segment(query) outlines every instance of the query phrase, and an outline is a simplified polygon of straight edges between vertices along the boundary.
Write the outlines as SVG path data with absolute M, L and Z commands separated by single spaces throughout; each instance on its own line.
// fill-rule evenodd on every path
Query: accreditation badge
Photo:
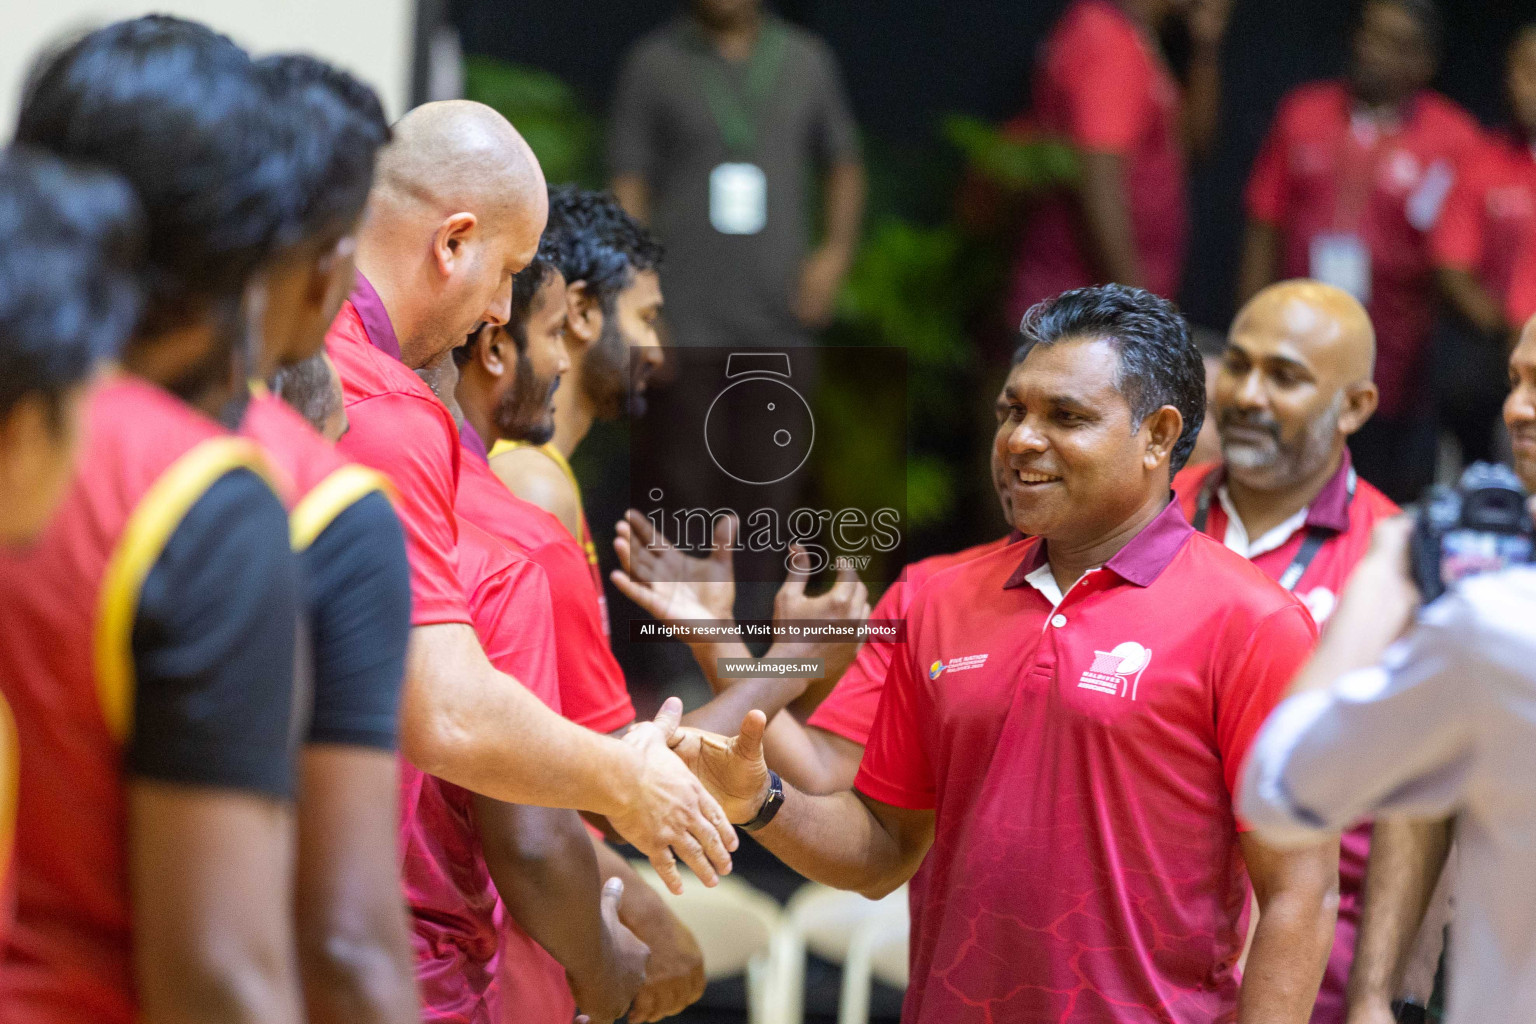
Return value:
M 1341 289 L 1354 297 L 1363 304 L 1369 303 L 1371 291 L 1371 255 L 1364 242 L 1358 235 L 1346 233 L 1329 233 L 1313 236 L 1310 245 L 1310 278 Z
M 710 223 L 719 233 L 731 235 L 752 235 L 760 232 L 766 226 L 767 210 L 766 175 L 757 165 L 743 161 L 718 164 L 710 173 Z

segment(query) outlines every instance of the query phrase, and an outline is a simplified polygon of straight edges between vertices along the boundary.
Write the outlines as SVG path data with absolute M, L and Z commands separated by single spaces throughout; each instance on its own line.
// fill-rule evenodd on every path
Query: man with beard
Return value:
M 853 790 L 815 797 L 783 783 L 762 760 L 763 715 L 753 711 L 732 740 L 681 730 L 671 739 L 736 820 L 790 866 L 816 881 L 878 897 L 896 889 L 927 859 L 928 893 L 916 935 L 903 1019 L 910 1024 L 1079 1019 L 1127 1024 L 1259 1020 L 1300 1024 L 1310 1014 L 1332 939 L 1337 843 L 1281 852 L 1253 837 L 1232 810 L 1240 768 L 1253 736 L 1315 641 L 1316 627 L 1301 604 L 1248 562 L 1190 527 L 1168 489 L 1194 444 L 1205 404 L 1202 363 L 1173 305 L 1139 289 L 1112 285 L 1069 292 L 1031 310 L 1022 327 L 1027 353 L 1006 384 L 1008 412 L 994 440 L 1008 477 L 1014 527 L 1032 538 L 949 568 L 926 582 L 908 608 L 905 648 L 894 658 Z M 1236 968 L 1251 880 L 1262 914 L 1241 983 Z
M 1174 490 L 1192 524 L 1250 561 L 1301 599 L 1320 627 L 1326 622 L 1348 577 L 1368 549 L 1374 524 L 1399 512 L 1396 506 L 1352 470 L 1346 441 L 1374 412 L 1377 391 L 1371 379 L 1374 334 L 1363 306 L 1342 290 L 1312 281 L 1290 281 L 1263 290 L 1238 312 L 1213 390 L 1213 415 L 1221 442 L 1223 461 L 1184 470 L 1174 481 Z M 1344 1015 L 1345 989 L 1354 952 L 1371 826 L 1362 825 L 1342 837 L 1339 868 L 1340 904 L 1333 951 L 1312 1019 L 1313 1024 L 1340 1024 Z
M 462 100 L 419 106 L 394 126 L 394 141 L 381 156 L 357 246 L 357 286 L 330 328 L 326 347 L 342 379 L 349 429 L 340 446 L 343 453 L 390 476 L 406 536 L 413 588 L 412 633 L 400 719 L 400 750 L 416 767 L 479 794 L 514 803 L 581 808 L 600 813 L 650 858 L 671 888 L 682 891 L 674 857 L 681 856 L 708 885 L 729 867 L 736 838 L 714 802 L 659 744 L 655 728 L 643 724 L 618 742 L 572 726 L 512 678 L 494 670 L 477 640 L 455 563 L 460 442 L 454 416 L 412 371 L 444 358 L 479 324 L 506 322 L 512 276 L 534 259 L 547 212 L 546 186 L 536 158 L 512 126 L 488 107 Z
M 1240 277 L 1240 295 L 1244 301 L 1275 280 L 1307 277 L 1343 288 L 1365 304 L 1376 332 L 1378 355 L 1374 377 L 1380 391 L 1379 414 L 1349 439 L 1358 472 L 1397 502 L 1414 501 L 1433 478 L 1439 438 L 1430 396 L 1430 336 L 1436 310 L 1436 289 L 1429 237 L 1466 158 L 1482 145 L 1480 128 L 1465 111 L 1428 87 L 1436 68 L 1441 23 L 1433 0 L 1368 0 L 1362 8 L 1347 79 L 1303 84 L 1282 101 L 1247 187 L 1248 225 Z

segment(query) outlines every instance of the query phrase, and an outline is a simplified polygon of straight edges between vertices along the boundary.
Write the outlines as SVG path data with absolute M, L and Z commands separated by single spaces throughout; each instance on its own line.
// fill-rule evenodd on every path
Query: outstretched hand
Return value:
M 730 738 L 691 728 L 679 728 L 672 735 L 670 742 L 674 751 L 717 800 L 731 822 L 738 824 L 751 821 L 758 813 L 767 797 L 769 786 L 768 769 L 764 758 L 763 739 L 768 721 L 761 711 L 754 709 L 743 720 L 739 734 Z
M 730 852 L 740 843 L 720 804 L 670 749 L 680 728 L 682 702 L 676 697 L 668 698 L 653 721 L 636 723 L 622 739 L 640 754 L 639 769 L 631 780 L 625 810 L 608 816 L 611 825 L 625 839 L 646 855 L 667 887 L 678 896 L 684 891 L 675 858 L 680 857 L 708 887 L 718 884 L 718 876 L 731 870 Z
M 811 596 L 805 592 L 809 576 L 795 568 L 799 560 L 791 557 L 789 572 L 774 599 L 774 623 L 801 620 L 856 625 L 868 619 L 871 610 L 866 586 L 851 568 L 840 569 L 835 585 L 823 594 Z M 805 640 L 777 641 L 768 656 L 801 659 L 821 659 L 824 664 L 825 678 L 834 681 L 841 677 L 856 656 L 861 644 L 842 639 L 813 637 Z
M 627 597 L 662 623 L 695 619 L 729 620 L 733 617 L 735 593 L 733 551 L 740 523 L 733 514 L 714 520 L 712 544 L 706 557 L 693 557 L 675 547 L 639 512 L 631 509 L 617 525 L 614 547 L 622 568 L 610 574 L 615 586 Z

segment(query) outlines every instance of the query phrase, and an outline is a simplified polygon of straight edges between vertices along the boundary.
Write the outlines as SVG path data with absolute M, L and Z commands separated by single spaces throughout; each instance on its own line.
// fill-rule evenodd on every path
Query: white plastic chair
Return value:
M 707 887 L 691 874 L 683 872 L 684 895 L 680 896 L 663 895 L 668 907 L 694 935 L 703 953 L 706 978 L 712 981 L 746 974 L 749 1024 L 782 1024 L 784 1017 L 773 980 L 782 973 L 775 960 L 775 937 L 783 928 L 783 914 L 775 900 L 740 879 L 726 876 L 715 889 Z M 633 860 L 632 865 L 644 880 L 665 894 L 665 886 L 647 862 Z
M 842 968 L 842 985 L 839 1010 L 839 1024 L 868 1024 L 873 978 L 898 988 L 905 989 L 908 983 L 910 921 L 905 900 L 897 907 L 882 902 L 879 911 L 866 919 L 855 932 Z
M 808 950 L 833 963 L 845 963 L 858 928 L 866 921 L 876 917 L 888 920 L 899 910 L 902 935 L 906 933 L 907 890 L 905 886 L 879 901 L 871 901 L 855 893 L 845 892 L 815 883 L 807 883 L 792 896 L 785 907 L 783 927 L 775 934 L 773 962 L 777 970 L 770 983 L 773 1007 L 783 1013 L 773 1024 L 802 1024 L 804 1013 L 805 968 Z

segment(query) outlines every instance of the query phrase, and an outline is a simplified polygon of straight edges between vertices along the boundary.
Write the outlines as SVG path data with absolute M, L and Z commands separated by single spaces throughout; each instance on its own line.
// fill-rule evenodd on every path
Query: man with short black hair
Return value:
M 1253 734 L 1314 642 L 1316 631 L 1303 606 L 1246 561 L 1191 529 L 1169 494 L 1170 479 L 1193 447 L 1205 402 L 1201 361 L 1173 305 L 1135 288 L 1108 286 L 1073 291 L 1033 308 L 1022 326 L 1027 353 L 1007 382 L 1008 413 L 994 441 L 1007 472 L 1014 527 L 1032 538 L 938 573 L 915 596 L 906 619 L 906 650 L 894 659 L 854 791 L 813 798 L 782 784 L 762 763 L 763 716 L 753 711 L 732 741 L 682 730 L 673 740 L 737 821 L 793 868 L 821 882 L 878 896 L 899 887 L 927 858 L 928 890 L 917 934 L 904 1019 L 914 1023 L 1077 1018 L 1117 1022 L 1306 1021 L 1332 938 L 1336 843 L 1285 854 L 1252 840 L 1232 811 L 1238 771 Z M 1236 971 L 1250 877 L 1263 914 L 1240 990 Z

